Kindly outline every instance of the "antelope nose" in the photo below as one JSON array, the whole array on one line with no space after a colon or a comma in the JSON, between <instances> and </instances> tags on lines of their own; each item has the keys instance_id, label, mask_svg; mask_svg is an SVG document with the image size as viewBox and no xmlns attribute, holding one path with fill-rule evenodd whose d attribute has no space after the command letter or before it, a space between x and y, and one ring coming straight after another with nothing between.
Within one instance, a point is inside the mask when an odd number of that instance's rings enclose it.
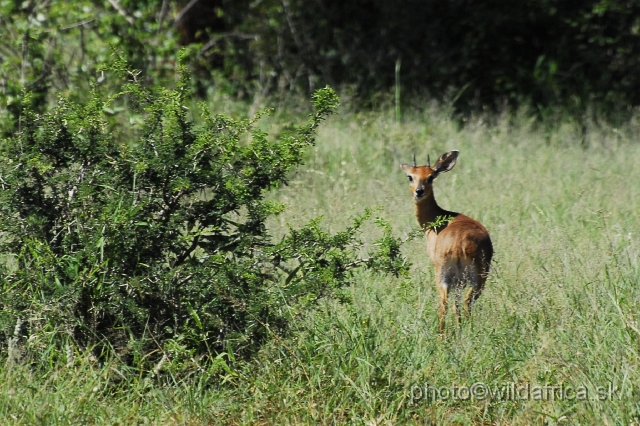
<instances>
[{"instance_id":1,"label":"antelope nose","mask_svg":"<svg viewBox=\"0 0 640 426\"><path fill-rule=\"evenodd\" d=\"M419 197L424 195L424 189L420 188L417 188L415 192L416 196L418 196Z\"/></svg>"}]
</instances>

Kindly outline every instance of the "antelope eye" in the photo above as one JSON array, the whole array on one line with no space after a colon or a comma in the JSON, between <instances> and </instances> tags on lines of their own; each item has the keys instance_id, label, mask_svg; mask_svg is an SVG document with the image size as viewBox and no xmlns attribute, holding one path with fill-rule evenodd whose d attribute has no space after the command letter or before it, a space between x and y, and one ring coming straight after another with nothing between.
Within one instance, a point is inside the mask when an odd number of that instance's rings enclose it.
<instances>
[{"instance_id":1,"label":"antelope eye","mask_svg":"<svg viewBox=\"0 0 640 426\"><path fill-rule=\"evenodd\" d=\"M409 181L412 182L413 182L413 180L412 176L408 176Z\"/></svg>"}]
</instances>

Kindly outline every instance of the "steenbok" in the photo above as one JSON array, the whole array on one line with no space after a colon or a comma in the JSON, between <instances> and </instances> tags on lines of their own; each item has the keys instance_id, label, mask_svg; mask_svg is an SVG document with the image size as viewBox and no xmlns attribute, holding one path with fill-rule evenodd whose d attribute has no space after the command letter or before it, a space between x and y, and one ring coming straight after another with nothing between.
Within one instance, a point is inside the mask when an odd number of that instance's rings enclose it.
<instances>
[{"instance_id":1,"label":"steenbok","mask_svg":"<svg viewBox=\"0 0 640 426\"><path fill-rule=\"evenodd\" d=\"M473 302L480 296L486 282L493 253L493 246L487 229L479 222L462 214L445 210L438 206L434 197L433 182L440 173L449 172L454 166L460 151L454 150L442 155L431 168L430 161L424 166L416 166L415 157L413 166L402 164L402 169L409 178L411 191L415 202L415 214L420 225L424 229L428 245L428 254L435 267L435 273L440 302L439 307L439 327L441 334L444 330L449 292L453 289L455 293L455 312L458 325L460 324L460 302L462 290L467 286L472 287L465 298L466 315L470 315Z\"/></svg>"}]
</instances>

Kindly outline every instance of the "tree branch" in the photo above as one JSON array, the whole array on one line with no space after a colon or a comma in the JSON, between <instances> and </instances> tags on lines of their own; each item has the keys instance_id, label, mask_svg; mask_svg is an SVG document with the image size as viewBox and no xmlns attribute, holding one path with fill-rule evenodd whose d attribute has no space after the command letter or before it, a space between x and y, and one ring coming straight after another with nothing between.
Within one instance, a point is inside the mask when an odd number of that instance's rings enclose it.
<instances>
[{"instance_id":1,"label":"tree branch","mask_svg":"<svg viewBox=\"0 0 640 426\"><path fill-rule=\"evenodd\" d=\"M189 10L198 3L199 0L191 0L179 13L175 19L174 22L175 26L176 25L181 21Z\"/></svg>"},{"instance_id":2,"label":"tree branch","mask_svg":"<svg viewBox=\"0 0 640 426\"><path fill-rule=\"evenodd\" d=\"M127 12L118 2L117 0L108 0L108 1L127 21L130 25L134 25L135 21Z\"/></svg>"},{"instance_id":3,"label":"tree branch","mask_svg":"<svg viewBox=\"0 0 640 426\"><path fill-rule=\"evenodd\" d=\"M182 265L189 255L197 248L199 243L200 235L196 235L193 240L192 243L188 249L184 251L182 255L181 255L173 262L173 266L174 268L178 266Z\"/></svg>"}]
</instances>

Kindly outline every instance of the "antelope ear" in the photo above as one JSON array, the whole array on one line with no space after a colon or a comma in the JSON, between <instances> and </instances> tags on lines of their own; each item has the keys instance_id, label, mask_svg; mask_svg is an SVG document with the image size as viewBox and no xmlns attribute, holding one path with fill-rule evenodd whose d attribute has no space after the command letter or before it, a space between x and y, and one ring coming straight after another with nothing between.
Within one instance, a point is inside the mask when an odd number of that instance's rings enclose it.
<instances>
[{"instance_id":1,"label":"antelope ear","mask_svg":"<svg viewBox=\"0 0 640 426\"><path fill-rule=\"evenodd\" d=\"M459 154L459 150L453 150L444 154L438 159L433 167L435 173L441 173L450 171L454 167L457 158Z\"/></svg>"},{"instance_id":2,"label":"antelope ear","mask_svg":"<svg viewBox=\"0 0 640 426\"><path fill-rule=\"evenodd\" d=\"M401 169L406 173L408 173L411 168L412 168L412 166L405 164L401 164Z\"/></svg>"}]
</instances>

